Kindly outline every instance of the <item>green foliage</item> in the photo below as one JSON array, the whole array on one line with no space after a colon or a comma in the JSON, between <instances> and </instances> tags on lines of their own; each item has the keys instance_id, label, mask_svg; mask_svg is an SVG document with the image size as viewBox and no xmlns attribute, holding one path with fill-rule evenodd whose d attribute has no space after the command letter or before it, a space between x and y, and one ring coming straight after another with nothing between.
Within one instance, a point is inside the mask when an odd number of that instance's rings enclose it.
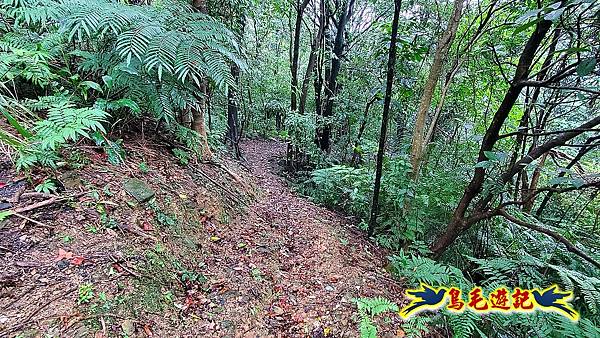
<instances>
[{"instance_id":1,"label":"green foliage","mask_svg":"<svg viewBox=\"0 0 600 338\"><path fill-rule=\"evenodd\" d=\"M93 284L89 283L84 283L79 286L78 291L78 304L80 304L89 303L94 297Z\"/></svg>"},{"instance_id":2,"label":"green foliage","mask_svg":"<svg viewBox=\"0 0 600 338\"><path fill-rule=\"evenodd\" d=\"M373 177L367 168L356 168L337 165L327 168L316 170L311 173L311 179L306 183L314 188L308 191L316 202L354 214L357 214L364 218L368 216L368 211L364 205L369 205L370 193L373 180Z\"/></svg>"},{"instance_id":3,"label":"green foliage","mask_svg":"<svg viewBox=\"0 0 600 338\"><path fill-rule=\"evenodd\" d=\"M239 49L233 35L221 23L204 14L193 12L189 6L179 2L170 3L169 9L149 6L131 6L119 3L96 0L82 3L68 3L65 7L67 18L62 26L68 33L69 40L82 41L86 39L97 39L103 43L109 38L114 45L114 52L125 62L125 66L134 68L156 77L160 82L166 76L175 78L182 83L192 82L199 86L203 78L207 76L219 87L234 85L228 63L234 62L243 67L241 59L237 56Z\"/></svg>"},{"instance_id":4,"label":"green foliage","mask_svg":"<svg viewBox=\"0 0 600 338\"><path fill-rule=\"evenodd\" d=\"M145 174L149 172L150 170L149 166L144 162L140 162L138 165L138 169L143 173Z\"/></svg>"},{"instance_id":5,"label":"green foliage","mask_svg":"<svg viewBox=\"0 0 600 338\"><path fill-rule=\"evenodd\" d=\"M107 133L102 124L107 121L108 114L104 111L92 108L75 108L71 105L63 106L49 108L47 118L37 122L33 130L39 140L41 149L54 151L69 141L75 141L82 137L90 139L90 132L98 132Z\"/></svg>"},{"instance_id":6,"label":"green foliage","mask_svg":"<svg viewBox=\"0 0 600 338\"><path fill-rule=\"evenodd\" d=\"M24 86L44 88L46 95L22 101L28 111L14 120L25 126L18 133L25 131L32 134L18 136L6 131L0 131L0 140L14 147L20 155L17 161L21 170L36 165L54 165L61 147L80 138L93 138L96 144L104 148L111 163L118 164L125 158L119 141L111 141L106 135L123 124L147 114L156 119L162 129L176 136L177 140L191 149L198 149L198 135L179 123L191 109L200 109L200 85L220 89L224 92L235 83L230 70L232 63L245 70L242 52L235 35L216 19L193 10L189 4L178 1L147 6L129 5L118 2L98 0L81 2L71 1L5 0L0 7L0 14L15 23L1 28L0 49L0 88L16 97L15 92ZM5 88L4 83L22 83L21 87ZM34 134L39 136L28 140ZM11 123L15 129L19 125Z\"/></svg>"},{"instance_id":7,"label":"green foliage","mask_svg":"<svg viewBox=\"0 0 600 338\"><path fill-rule=\"evenodd\" d=\"M172 150L173 153L180 163L180 164L184 165L184 166L188 164L190 160L190 155L187 151L177 148L176 148Z\"/></svg>"},{"instance_id":8,"label":"green foliage","mask_svg":"<svg viewBox=\"0 0 600 338\"><path fill-rule=\"evenodd\" d=\"M40 192L48 194L53 193L55 192L57 188L55 184L52 180L47 179L35 187L36 192Z\"/></svg>"},{"instance_id":9,"label":"green foliage","mask_svg":"<svg viewBox=\"0 0 600 338\"><path fill-rule=\"evenodd\" d=\"M104 150L107 155L107 159L111 164L118 165L124 162L125 158L125 152L121 145L122 140L114 141L110 140L103 134L99 132L96 132L91 135L97 146L101 146Z\"/></svg>"},{"instance_id":10,"label":"green foliage","mask_svg":"<svg viewBox=\"0 0 600 338\"><path fill-rule=\"evenodd\" d=\"M374 298L361 298L352 300L357 304L359 319L360 317L359 328L361 338L377 338L377 328L373 321L374 318L382 314L389 312L398 312L399 310L398 306L394 303L387 299L382 297L378 297Z\"/></svg>"}]
</instances>

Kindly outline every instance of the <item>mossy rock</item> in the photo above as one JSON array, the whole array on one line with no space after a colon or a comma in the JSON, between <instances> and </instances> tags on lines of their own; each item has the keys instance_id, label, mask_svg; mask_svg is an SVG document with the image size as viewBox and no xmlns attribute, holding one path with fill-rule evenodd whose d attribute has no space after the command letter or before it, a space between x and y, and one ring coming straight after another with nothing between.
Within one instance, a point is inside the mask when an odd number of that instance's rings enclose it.
<instances>
[{"instance_id":1,"label":"mossy rock","mask_svg":"<svg viewBox=\"0 0 600 338\"><path fill-rule=\"evenodd\" d=\"M124 186L125 191L135 198L138 202L143 203L148 201L154 197L155 193L149 185L142 181L136 178L132 178L125 181Z\"/></svg>"}]
</instances>

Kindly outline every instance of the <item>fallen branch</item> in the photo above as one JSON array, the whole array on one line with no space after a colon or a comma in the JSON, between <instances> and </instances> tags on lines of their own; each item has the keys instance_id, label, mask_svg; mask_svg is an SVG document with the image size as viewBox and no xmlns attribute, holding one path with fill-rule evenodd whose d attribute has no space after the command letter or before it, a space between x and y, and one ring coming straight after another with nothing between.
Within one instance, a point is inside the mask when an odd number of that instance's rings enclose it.
<instances>
[{"instance_id":1,"label":"fallen branch","mask_svg":"<svg viewBox=\"0 0 600 338\"><path fill-rule=\"evenodd\" d=\"M8 209L14 214L16 214L25 212L33 210L56 203L59 199L55 197L36 203L24 207L13 209Z\"/></svg>"},{"instance_id":2,"label":"fallen branch","mask_svg":"<svg viewBox=\"0 0 600 338\"><path fill-rule=\"evenodd\" d=\"M114 257L114 256L109 254L109 258L113 261L113 263L117 264L125 271L131 275L135 277L139 278L143 277L141 275L133 271L127 267L126 268L125 264L121 264L121 262L126 262L123 260L119 260Z\"/></svg>"},{"instance_id":3,"label":"fallen branch","mask_svg":"<svg viewBox=\"0 0 600 338\"><path fill-rule=\"evenodd\" d=\"M16 216L25 220L31 222L40 226L45 227L50 229L54 229L55 228L44 223L30 218L15 212L11 212L10 215L12 216Z\"/></svg>"},{"instance_id":4,"label":"fallen branch","mask_svg":"<svg viewBox=\"0 0 600 338\"><path fill-rule=\"evenodd\" d=\"M26 206L19 208L11 209L7 210L13 213L21 213L33 210L59 202L69 199L78 197L87 194L87 192L83 192L75 195L62 197L51 195L49 196L54 196L46 200ZM30 193L33 194L35 193Z\"/></svg>"},{"instance_id":5,"label":"fallen branch","mask_svg":"<svg viewBox=\"0 0 600 338\"><path fill-rule=\"evenodd\" d=\"M571 242L561 235L555 232L537 225L526 222L518 219L510 215L503 209L499 209L498 214L502 216L508 220L513 223L544 234L552 238L561 243L565 246L567 250L579 256L584 259L598 268L600 268L600 263L579 249Z\"/></svg>"},{"instance_id":6,"label":"fallen branch","mask_svg":"<svg viewBox=\"0 0 600 338\"><path fill-rule=\"evenodd\" d=\"M192 168L192 171L200 175L212 183L223 191L225 196L229 198L232 202L239 202L243 204L244 206L249 207L248 203L238 196L237 196L232 192L221 184L206 174L201 170L196 168Z\"/></svg>"},{"instance_id":7,"label":"fallen branch","mask_svg":"<svg viewBox=\"0 0 600 338\"><path fill-rule=\"evenodd\" d=\"M211 161L213 162L208 162L215 165L220 168L226 172L233 178L236 183L242 184L242 182L238 175L234 173L226 166L222 163L221 162L217 162Z\"/></svg>"}]
</instances>

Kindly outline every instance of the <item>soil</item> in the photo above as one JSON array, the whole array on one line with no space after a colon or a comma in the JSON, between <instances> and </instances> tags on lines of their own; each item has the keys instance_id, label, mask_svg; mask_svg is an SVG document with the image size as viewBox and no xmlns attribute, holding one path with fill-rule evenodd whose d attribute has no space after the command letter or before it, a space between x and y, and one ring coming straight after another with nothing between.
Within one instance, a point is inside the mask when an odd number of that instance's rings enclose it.
<instances>
[{"instance_id":1,"label":"soil","mask_svg":"<svg viewBox=\"0 0 600 338\"><path fill-rule=\"evenodd\" d=\"M13 216L0 222L0 337L53 337L358 337L358 319L354 298L382 296L400 304L404 301L402 286L385 272L386 252L370 243L350 219L313 203L300 195L279 175L278 159L285 155L285 146L277 141L247 140L241 145L246 161L241 163L223 158L220 165L191 163L186 166L178 165L166 146L148 141L126 140L127 162L119 166L112 165L95 149L80 147L75 154L80 167L33 173L35 182L28 182L19 201L11 204L13 209L55 199L53 203L21 213L25 218ZM157 195L149 203L138 203L123 190L123 182L131 178L143 180ZM0 168L0 195L15 195L14 186L24 181L5 162ZM377 320L381 336L403 335L397 313ZM57 196L33 192L33 187L48 178L56 178Z\"/></svg>"}]
</instances>

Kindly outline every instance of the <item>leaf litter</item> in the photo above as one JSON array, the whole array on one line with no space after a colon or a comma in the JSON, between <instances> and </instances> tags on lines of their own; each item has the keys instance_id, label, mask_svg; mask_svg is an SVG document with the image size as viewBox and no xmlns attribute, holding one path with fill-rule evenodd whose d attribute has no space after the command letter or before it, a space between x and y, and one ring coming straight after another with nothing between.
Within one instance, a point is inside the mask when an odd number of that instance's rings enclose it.
<instances>
[{"instance_id":1,"label":"leaf litter","mask_svg":"<svg viewBox=\"0 0 600 338\"><path fill-rule=\"evenodd\" d=\"M45 222L50 227L41 227L12 218L0 226L0 246L7 249L0 252L0 306L4 320L0 325L0 333L30 333L34 336L57 332L64 336L108 337L125 333L130 336L225 337L354 337L358 336L354 298L384 296L400 304L403 300L401 286L385 276L386 252L370 244L350 219L319 206L296 194L278 174L277 160L285 154L285 145L274 141L248 140L242 146L247 162L244 166L225 158L222 165L198 164L183 169L171 160L170 151L151 142L128 140L125 144L130 157L123 167L112 166L94 152L87 153L93 162L76 173L80 179L96 189L69 203L53 204L28 212L27 217ZM156 191L156 204L153 208L132 200L118 183L132 177L142 179ZM77 305L78 289L88 284L93 286L94 298L89 304ZM398 332L400 320L392 315L381 327L380 332ZM135 173L136 161L143 161L152 167L151 175ZM9 182L16 174L7 175L5 169L0 181ZM232 182L232 173L240 182Z\"/></svg>"}]
</instances>

